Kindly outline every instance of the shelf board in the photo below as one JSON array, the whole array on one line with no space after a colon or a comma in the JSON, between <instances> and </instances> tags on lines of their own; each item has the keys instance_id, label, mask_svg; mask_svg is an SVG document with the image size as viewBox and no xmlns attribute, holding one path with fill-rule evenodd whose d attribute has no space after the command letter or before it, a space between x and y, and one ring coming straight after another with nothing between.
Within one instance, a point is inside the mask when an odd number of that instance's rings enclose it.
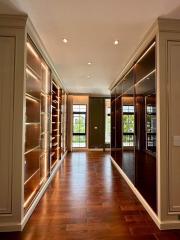
<instances>
[{"instance_id":1,"label":"shelf board","mask_svg":"<svg viewBox=\"0 0 180 240\"><path fill-rule=\"evenodd\" d=\"M149 77L156 72L156 68L154 69L143 77L137 81L133 87L135 86L135 87L145 80Z\"/></svg>"},{"instance_id":2,"label":"shelf board","mask_svg":"<svg viewBox=\"0 0 180 240\"><path fill-rule=\"evenodd\" d=\"M61 148L59 147L58 147L53 150L59 150Z\"/></svg>"},{"instance_id":3,"label":"shelf board","mask_svg":"<svg viewBox=\"0 0 180 240\"><path fill-rule=\"evenodd\" d=\"M40 168L39 168L27 179L24 183L25 186L29 181L30 180L40 171Z\"/></svg>"},{"instance_id":4,"label":"shelf board","mask_svg":"<svg viewBox=\"0 0 180 240\"><path fill-rule=\"evenodd\" d=\"M37 125L41 123L39 122L27 122L24 124L29 125Z\"/></svg>"},{"instance_id":5,"label":"shelf board","mask_svg":"<svg viewBox=\"0 0 180 240\"><path fill-rule=\"evenodd\" d=\"M49 115L49 112L41 112L41 115Z\"/></svg>"},{"instance_id":6,"label":"shelf board","mask_svg":"<svg viewBox=\"0 0 180 240\"><path fill-rule=\"evenodd\" d=\"M58 91L58 87L54 81L52 81L52 83L56 88Z\"/></svg>"},{"instance_id":7,"label":"shelf board","mask_svg":"<svg viewBox=\"0 0 180 240\"><path fill-rule=\"evenodd\" d=\"M57 142L53 144L52 143L52 147L54 147L58 145L58 142Z\"/></svg>"},{"instance_id":8,"label":"shelf board","mask_svg":"<svg viewBox=\"0 0 180 240\"><path fill-rule=\"evenodd\" d=\"M41 91L41 95L44 95L44 97L49 97L49 93L47 93L42 90Z\"/></svg>"},{"instance_id":9,"label":"shelf board","mask_svg":"<svg viewBox=\"0 0 180 240\"><path fill-rule=\"evenodd\" d=\"M55 152L52 152L50 155L51 158L54 154L55 156Z\"/></svg>"},{"instance_id":10,"label":"shelf board","mask_svg":"<svg viewBox=\"0 0 180 240\"><path fill-rule=\"evenodd\" d=\"M32 101L40 102L40 99L37 98L31 95L26 93L26 98Z\"/></svg>"},{"instance_id":11,"label":"shelf board","mask_svg":"<svg viewBox=\"0 0 180 240\"><path fill-rule=\"evenodd\" d=\"M50 132L47 131L45 131L40 134L41 135L48 134Z\"/></svg>"},{"instance_id":12,"label":"shelf board","mask_svg":"<svg viewBox=\"0 0 180 240\"><path fill-rule=\"evenodd\" d=\"M54 163L51 165L51 169L55 166L58 160L57 158Z\"/></svg>"},{"instance_id":13,"label":"shelf board","mask_svg":"<svg viewBox=\"0 0 180 240\"><path fill-rule=\"evenodd\" d=\"M28 150L24 153L25 155L31 152L32 151L37 149L40 148L40 145L37 146L32 148Z\"/></svg>"},{"instance_id":14,"label":"shelf board","mask_svg":"<svg viewBox=\"0 0 180 240\"><path fill-rule=\"evenodd\" d=\"M38 77L37 78L40 82L41 78L40 75L33 69L32 68L27 62L26 66L26 70L27 69L34 75L36 76L34 77Z\"/></svg>"}]
</instances>

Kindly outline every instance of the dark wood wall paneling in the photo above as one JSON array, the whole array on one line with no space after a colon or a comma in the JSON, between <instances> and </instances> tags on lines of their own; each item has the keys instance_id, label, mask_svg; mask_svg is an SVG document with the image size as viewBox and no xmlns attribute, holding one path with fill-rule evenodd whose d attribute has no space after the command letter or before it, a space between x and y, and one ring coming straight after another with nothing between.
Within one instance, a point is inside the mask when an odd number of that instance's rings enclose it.
<instances>
[{"instance_id":1,"label":"dark wood wall paneling","mask_svg":"<svg viewBox=\"0 0 180 240\"><path fill-rule=\"evenodd\" d=\"M89 100L89 148L104 148L105 146L105 98L103 97L90 97Z\"/></svg>"}]
</instances>

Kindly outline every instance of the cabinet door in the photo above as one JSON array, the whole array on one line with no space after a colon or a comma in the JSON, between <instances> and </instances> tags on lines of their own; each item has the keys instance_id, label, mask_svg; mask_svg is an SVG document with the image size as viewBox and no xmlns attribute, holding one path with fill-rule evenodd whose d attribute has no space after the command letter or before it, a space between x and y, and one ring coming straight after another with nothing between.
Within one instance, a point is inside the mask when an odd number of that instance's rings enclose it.
<instances>
[{"instance_id":1,"label":"cabinet door","mask_svg":"<svg viewBox=\"0 0 180 240\"><path fill-rule=\"evenodd\" d=\"M12 154L13 124L13 96L14 74L14 68L15 46L15 39L12 37L0 37L0 214L5 213L11 213L12 191L12 164L13 158Z\"/></svg>"},{"instance_id":2,"label":"cabinet door","mask_svg":"<svg viewBox=\"0 0 180 240\"><path fill-rule=\"evenodd\" d=\"M180 212L180 186L179 188L180 180L180 42L170 41L168 44L168 74L169 96L169 210L171 213L176 212L174 213Z\"/></svg>"}]
</instances>

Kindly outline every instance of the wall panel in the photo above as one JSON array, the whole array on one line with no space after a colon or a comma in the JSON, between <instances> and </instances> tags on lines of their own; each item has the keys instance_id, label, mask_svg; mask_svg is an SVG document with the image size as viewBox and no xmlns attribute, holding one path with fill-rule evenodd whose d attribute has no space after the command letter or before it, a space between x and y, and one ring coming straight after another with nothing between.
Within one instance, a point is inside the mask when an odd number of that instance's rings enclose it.
<instances>
[{"instance_id":1,"label":"wall panel","mask_svg":"<svg viewBox=\"0 0 180 240\"><path fill-rule=\"evenodd\" d=\"M15 37L0 37L0 77L1 75L0 84L0 142L0 187L1 191L0 192L0 213L11 213L12 209L11 210L12 200L12 173L13 153L12 155L13 149L13 138L12 134L13 130L14 92L13 93L14 86L14 76L15 72L14 68L15 48Z\"/></svg>"}]
</instances>

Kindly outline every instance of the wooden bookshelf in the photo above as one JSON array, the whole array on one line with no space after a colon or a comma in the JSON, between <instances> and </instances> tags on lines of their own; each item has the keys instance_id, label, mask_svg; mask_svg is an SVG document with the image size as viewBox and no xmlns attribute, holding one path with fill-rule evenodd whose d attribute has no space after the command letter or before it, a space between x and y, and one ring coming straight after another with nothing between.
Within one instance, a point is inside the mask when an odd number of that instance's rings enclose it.
<instances>
[{"instance_id":1,"label":"wooden bookshelf","mask_svg":"<svg viewBox=\"0 0 180 240\"><path fill-rule=\"evenodd\" d=\"M50 158L51 164L50 162L51 167L51 171L52 170L60 158L60 141L59 134L61 130L60 127L59 123L60 121L60 109L61 105L60 98L60 94L61 90L54 81L52 81L51 90L51 114L52 112L51 121L51 151Z\"/></svg>"},{"instance_id":2,"label":"wooden bookshelf","mask_svg":"<svg viewBox=\"0 0 180 240\"><path fill-rule=\"evenodd\" d=\"M26 212L34 200L36 195L47 178L49 170L48 171L49 161L49 121L48 121L50 113L49 103L50 93L50 72L48 67L42 58L40 54L36 48L33 44L29 38L27 44L27 55L26 78L26 92L25 96L26 102L25 141L24 166L24 208Z\"/></svg>"}]
</instances>

